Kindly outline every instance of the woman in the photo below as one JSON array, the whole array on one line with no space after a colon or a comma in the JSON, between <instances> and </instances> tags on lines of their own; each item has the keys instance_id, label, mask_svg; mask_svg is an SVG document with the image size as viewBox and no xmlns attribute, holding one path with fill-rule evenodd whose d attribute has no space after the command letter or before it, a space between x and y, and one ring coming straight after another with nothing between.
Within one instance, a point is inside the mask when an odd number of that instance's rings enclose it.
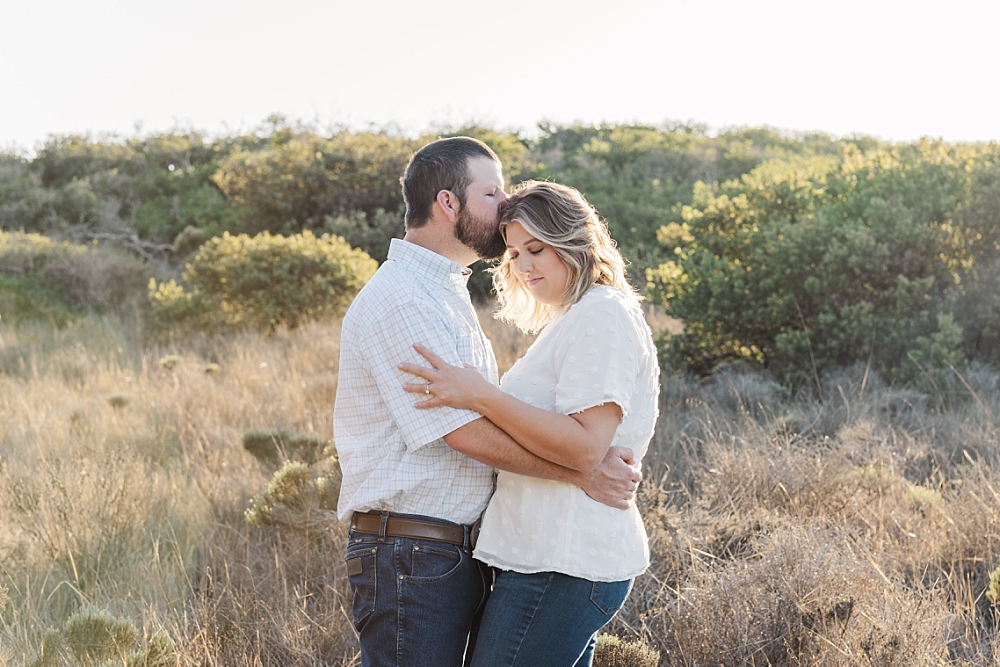
<instances>
[{"instance_id":1,"label":"woman","mask_svg":"<svg viewBox=\"0 0 1000 667\"><path fill-rule=\"evenodd\" d=\"M554 183L526 182L512 193L500 225L508 252L492 273L500 304L496 315L528 332L542 332L526 353L505 375L498 389L473 369L450 366L421 345L414 346L435 368L403 364L400 368L426 381L406 386L407 391L430 396L418 405L423 409L444 406L477 410L538 456L576 470L596 468L612 444L631 448L638 462L647 449L657 416L658 372L655 349L635 293L625 280L624 263L598 214L575 189ZM633 502L625 511L601 505L573 485L499 472L497 489L484 516L475 557L499 569L498 576L482 620L472 667L591 665L596 635L624 603L634 578L648 566L648 550L642 520Z\"/></svg>"}]
</instances>

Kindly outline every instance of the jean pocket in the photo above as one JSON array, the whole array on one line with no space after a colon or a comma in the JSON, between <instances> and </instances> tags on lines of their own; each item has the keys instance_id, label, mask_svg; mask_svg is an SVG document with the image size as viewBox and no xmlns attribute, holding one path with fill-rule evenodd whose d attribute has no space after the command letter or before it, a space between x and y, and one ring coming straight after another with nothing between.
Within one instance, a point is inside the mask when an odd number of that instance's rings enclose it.
<instances>
[{"instance_id":1,"label":"jean pocket","mask_svg":"<svg viewBox=\"0 0 1000 667\"><path fill-rule=\"evenodd\" d=\"M375 609L377 586L376 566L377 552L377 547L366 544L360 544L351 547L347 550L346 557L347 572L353 596L352 613L355 628L360 632L367 618Z\"/></svg>"},{"instance_id":2,"label":"jean pocket","mask_svg":"<svg viewBox=\"0 0 1000 667\"><path fill-rule=\"evenodd\" d=\"M632 580L626 580L617 582L592 582L592 589L590 599L593 604L605 615L613 616L621 607L627 598L631 588Z\"/></svg>"},{"instance_id":3,"label":"jean pocket","mask_svg":"<svg viewBox=\"0 0 1000 667\"><path fill-rule=\"evenodd\" d=\"M424 543L412 545L408 580L420 582L429 582L443 580L455 573L460 567L462 563L462 553L459 547L445 544L436 545Z\"/></svg>"}]
</instances>

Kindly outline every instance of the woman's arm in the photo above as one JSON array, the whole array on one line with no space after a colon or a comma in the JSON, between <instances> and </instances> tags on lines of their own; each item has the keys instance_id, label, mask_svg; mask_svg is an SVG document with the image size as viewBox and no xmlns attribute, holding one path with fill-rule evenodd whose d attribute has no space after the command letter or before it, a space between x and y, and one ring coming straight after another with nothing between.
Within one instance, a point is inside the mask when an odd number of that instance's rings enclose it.
<instances>
[{"instance_id":1,"label":"woman's arm","mask_svg":"<svg viewBox=\"0 0 1000 667\"><path fill-rule=\"evenodd\" d=\"M423 378L426 382L403 385L407 392L426 395L427 399L416 404L420 410L443 406L470 409L478 412L495 424L533 454L562 466L582 472L592 472L602 461L607 453L622 417L621 407L614 403L592 407L572 415L564 415L532 406L506 393L488 381L473 366L459 367L448 364L420 344L414 344L414 348L432 364L431 369L409 364L399 364L401 370Z\"/></svg>"}]
</instances>

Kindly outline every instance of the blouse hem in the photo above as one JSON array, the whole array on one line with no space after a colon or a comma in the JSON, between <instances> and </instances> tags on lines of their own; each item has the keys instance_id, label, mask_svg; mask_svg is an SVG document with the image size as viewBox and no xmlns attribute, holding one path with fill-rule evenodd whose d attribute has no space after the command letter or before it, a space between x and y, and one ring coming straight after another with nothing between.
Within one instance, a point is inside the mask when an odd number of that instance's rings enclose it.
<instances>
[{"instance_id":1,"label":"blouse hem","mask_svg":"<svg viewBox=\"0 0 1000 667\"><path fill-rule=\"evenodd\" d=\"M564 568L540 566L535 567L509 563L494 558L487 554L476 551L473 557L486 564L501 570L516 572L522 574L536 574L546 572L554 572L590 581L603 582L616 582L635 578L644 573L649 567L649 561L640 569L634 570L631 574L627 572L621 575L615 574L590 574L578 571L566 571L570 568Z\"/></svg>"}]
</instances>

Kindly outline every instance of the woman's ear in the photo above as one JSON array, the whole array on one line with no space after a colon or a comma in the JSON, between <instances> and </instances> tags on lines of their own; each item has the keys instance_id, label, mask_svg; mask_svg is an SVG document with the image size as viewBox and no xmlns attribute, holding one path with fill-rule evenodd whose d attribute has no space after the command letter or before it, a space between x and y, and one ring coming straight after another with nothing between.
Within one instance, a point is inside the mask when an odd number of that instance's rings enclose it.
<instances>
[{"instance_id":1,"label":"woman's ear","mask_svg":"<svg viewBox=\"0 0 1000 667\"><path fill-rule=\"evenodd\" d=\"M456 222L461 206L457 196L452 192L448 190L440 190L437 194L436 203L440 208L445 217L452 223Z\"/></svg>"}]
</instances>

